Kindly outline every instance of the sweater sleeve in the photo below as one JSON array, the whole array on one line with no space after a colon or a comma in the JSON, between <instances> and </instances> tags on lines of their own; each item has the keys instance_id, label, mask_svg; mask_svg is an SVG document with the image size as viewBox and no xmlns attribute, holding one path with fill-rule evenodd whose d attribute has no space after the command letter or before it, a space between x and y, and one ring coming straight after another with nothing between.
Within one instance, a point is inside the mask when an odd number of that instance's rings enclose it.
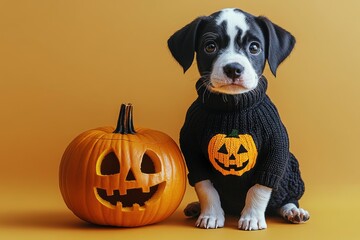
<instances>
[{"instance_id":1,"label":"sweater sleeve","mask_svg":"<svg viewBox=\"0 0 360 240\"><path fill-rule=\"evenodd\" d=\"M272 188L277 189L280 181L286 169L287 163L288 165L290 155L289 148L289 141L287 132L285 127L282 123L276 109L274 109L274 112L271 112L272 117L264 125L264 145L262 155L262 159L256 171L257 178L256 179L256 183Z\"/></svg>"},{"instance_id":2,"label":"sweater sleeve","mask_svg":"<svg viewBox=\"0 0 360 240\"><path fill-rule=\"evenodd\" d=\"M200 122L202 121L192 121L193 118L197 116L192 112L190 107L190 111L188 111L185 123L181 130L180 135L180 147L184 156L185 160L188 170L188 177L189 183L192 187L198 182L205 180L210 179L210 175L211 171L210 164L206 157L202 151L198 132L201 131L201 126L197 126L193 123Z\"/></svg>"}]
</instances>

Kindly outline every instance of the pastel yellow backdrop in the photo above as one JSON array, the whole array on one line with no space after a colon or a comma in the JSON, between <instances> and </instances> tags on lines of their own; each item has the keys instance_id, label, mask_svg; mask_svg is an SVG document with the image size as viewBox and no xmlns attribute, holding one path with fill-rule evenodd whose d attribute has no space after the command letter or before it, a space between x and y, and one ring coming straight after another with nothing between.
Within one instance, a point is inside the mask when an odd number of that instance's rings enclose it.
<instances>
[{"instance_id":1,"label":"pastel yellow backdrop","mask_svg":"<svg viewBox=\"0 0 360 240\"><path fill-rule=\"evenodd\" d=\"M87 238L105 236L114 237L126 236L136 238L141 232L158 239L155 231L183 231L184 235L211 238L226 236L277 238L291 234L292 239L325 235L338 239L341 235L353 240L356 232L355 212L359 213L360 165L359 153L360 119L360 82L358 78L360 45L359 1L353 0L338 1L324 0L289 1L282 0L264 1L225 0L221 1L200 0L102 1L0 0L0 98L1 110L0 127L2 135L0 139L0 231L14 238L45 237L64 239L67 235ZM224 229L208 232L192 229L193 222L184 221L180 208L169 221L159 225L133 230L95 229L81 223L68 211L61 198L58 188L58 167L63 151L72 139L83 131L100 126L115 125L120 103L130 102L134 105L135 125L159 130L167 133L177 141L187 108L196 97L194 84L199 76L194 65L184 76L180 67L172 58L167 48L166 41L171 34L198 16L209 14L225 7L238 7L255 15L264 15L291 32L297 39L296 47L290 57L281 65L276 79L266 70L270 86L268 93L278 107L291 139L291 149L298 157L307 188L302 204L313 213L310 223L300 226L284 225L279 221L270 222L268 230L257 233L244 233L234 230L232 225ZM181 208L189 201L196 198L189 187Z\"/></svg>"}]
</instances>

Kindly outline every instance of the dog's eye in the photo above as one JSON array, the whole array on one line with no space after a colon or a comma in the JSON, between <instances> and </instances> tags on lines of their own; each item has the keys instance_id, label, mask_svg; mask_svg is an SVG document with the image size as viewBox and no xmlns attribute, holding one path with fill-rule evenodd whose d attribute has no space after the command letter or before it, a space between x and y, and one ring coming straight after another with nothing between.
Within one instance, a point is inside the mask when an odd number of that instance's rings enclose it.
<instances>
[{"instance_id":1,"label":"dog's eye","mask_svg":"<svg viewBox=\"0 0 360 240\"><path fill-rule=\"evenodd\" d=\"M256 55L260 53L261 49L261 47L259 43L257 42L252 42L251 44L250 42L249 48L249 52L254 55Z\"/></svg>"},{"instance_id":2,"label":"dog's eye","mask_svg":"<svg viewBox=\"0 0 360 240\"><path fill-rule=\"evenodd\" d=\"M216 43L212 42L211 42L207 44L206 44L204 49L206 53L211 54L217 51L217 47Z\"/></svg>"}]
</instances>

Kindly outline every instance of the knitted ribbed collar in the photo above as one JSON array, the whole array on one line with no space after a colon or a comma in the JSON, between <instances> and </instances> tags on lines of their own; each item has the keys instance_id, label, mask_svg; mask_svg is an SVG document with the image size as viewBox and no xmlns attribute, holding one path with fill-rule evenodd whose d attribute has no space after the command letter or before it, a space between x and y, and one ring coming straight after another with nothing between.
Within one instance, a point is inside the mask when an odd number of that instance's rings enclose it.
<instances>
[{"instance_id":1,"label":"knitted ribbed collar","mask_svg":"<svg viewBox=\"0 0 360 240\"><path fill-rule=\"evenodd\" d=\"M267 85L267 80L263 75L259 80L258 86L254 89L248 92L242 94L232 95L225 94L213 92L210 92L206 87L202 79L199 79L196 84L196 88L198 93L198 101L202 103L207 109L218 111L240 111L245 110L251 108L255 106L260 102L261 102L266 95Z\"/></svg>"}]
</instances>

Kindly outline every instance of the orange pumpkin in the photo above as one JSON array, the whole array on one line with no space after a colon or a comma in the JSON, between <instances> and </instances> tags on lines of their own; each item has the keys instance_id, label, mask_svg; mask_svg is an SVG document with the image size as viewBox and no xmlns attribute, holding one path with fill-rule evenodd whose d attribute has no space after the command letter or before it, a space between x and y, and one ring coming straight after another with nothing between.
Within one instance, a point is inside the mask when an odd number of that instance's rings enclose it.
<instances>
[{"instance_id":1,"label":"orange pumpkin","mask_svg":"<svg viewBox=\"0 0 360 240\"><path fill-rule=\"evenodd\" d=\"M251 135L247 134L241 134L239 135L237 130L233 130L229 135L223 134L218 134L212 137L208 145L208 153L210 161L216 170L220 172L224 175L234 175L241 176L246 172L250 170L255 166L258 153L253 139Z\"/></svg>"},{"instance_id":2,"label":"orange pumpkin","mask_svg":"<svg viewBox=\"0 0 360 240\"><path fill-rule=\"evenodd\" d=\"M182 155L176 143L167 135L161 132L144 128L134 129L132 118L132 106L122 104L117 129L110 127L99 128L87 131L81 134L72 141L65 151L61 160L59 176L60 188L64 201L70 210L81 219L95 224L132 227L155 223L163 220L174 212L182 200L186 185L186 170Z\"/></svg>"}]
</instances>

